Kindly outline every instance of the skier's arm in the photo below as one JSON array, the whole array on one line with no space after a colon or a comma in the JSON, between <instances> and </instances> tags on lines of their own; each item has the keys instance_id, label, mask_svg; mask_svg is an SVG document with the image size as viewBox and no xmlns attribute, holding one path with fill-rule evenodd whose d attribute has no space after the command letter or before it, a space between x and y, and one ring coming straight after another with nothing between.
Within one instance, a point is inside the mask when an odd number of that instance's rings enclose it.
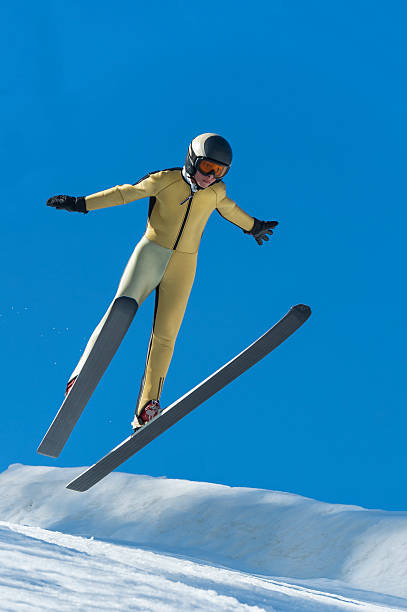
<instances>
[{"instance_id":1,"label":"skier's arm","mask_svg":"<svg viewBox=\"0 0 407 612\"><path fill-rule=\"evenodd\" d=\"M247 232L251 231L254 225L254 218L241 209L234 201L228 198L225 193L224 198L218 199L217 205L217 209L221 216L232 223L236 225L242 229Z\"/></svg>"},{"instance_id":2,"label":"skier's arm","mask_svg":"<svg viewBox=\"0 0 407 612\"><path fill-rule=\"evenodd\" d=\"M157 194L160 189L160 184L159 175L163 173L155 173L147 176L134 185L128 184L120 185L90 195L85 198L87 211L90 211L118 205L126 204L145 197L149 197Z\"/></svg>"},{"instance_id":3,"label":"skier's arm","mask_svg":"<svg viewBox=\"0 0 407 612\"><path fill-rule=\"evenodd\" d=\"M168 181L167 175L162 172L156 172L148 175L133 185L129 184L121 185L83 197L75 197L64 195L54 196L48 199L47 205L59 209L64 209L70 211L86 213L90 211L112 206L124 204L146 197L155 195L165 186Z\"/></svg>"},{"instance_id":4,"label":"skier's arm","mask_svg":"<svg viewBox=\"0 0 407 612\"><path fill-rule=\"evenodd\" d=\"M244 233L252 235L256 239L257 244L262 245L264 241L269 241L269 235L273 234L272 228L274 228L278 225L278 221L261 221L249 215L236 205L234 201L227 197L225 193L223 198L217 203L217 210L223 217L243 229Z\"/></svg>"}]
</instances>

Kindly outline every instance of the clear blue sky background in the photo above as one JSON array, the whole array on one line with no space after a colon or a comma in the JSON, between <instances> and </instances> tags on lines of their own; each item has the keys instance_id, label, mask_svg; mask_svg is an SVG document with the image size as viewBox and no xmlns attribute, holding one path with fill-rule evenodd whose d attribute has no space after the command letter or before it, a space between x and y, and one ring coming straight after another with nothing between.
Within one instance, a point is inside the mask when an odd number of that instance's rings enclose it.
<instances>
[{"instance_id":1,"label":"clear blue sky background","mask_svg":"<svg viewBox=\"0 0 407 612\"><path fill-rule=\"evenodd\" d=\"M123 466L124 471L289 491L323 500L397 510L407 510L406 309L406 86L405 3L297 1L225 2L201 6L199 2L55 1L9 3L2 9L1 156L2 192L1 223L2 269L0 319L2 354L0 469L16 462L62 466L90 465L129 433L152 321L153 297L146 302L58 461L36 455L36 448L60 404L67 379L89 335L109 304L126 262L145 228L148 200L83 216L45 208L46 198L58 193L85 195L117 184L132 183L149 171L182 165L189 140L200 132L215 131L230 139L235 161L226 181L228 193L242 208L261 219L277 219L281 223L271 243L263 247L215 214L209 221L202 241L197 277L162 398L167 405L262 334L296 302L310 303L314 313L308 323L278 350Z\"/></svg>"}]
</instances>

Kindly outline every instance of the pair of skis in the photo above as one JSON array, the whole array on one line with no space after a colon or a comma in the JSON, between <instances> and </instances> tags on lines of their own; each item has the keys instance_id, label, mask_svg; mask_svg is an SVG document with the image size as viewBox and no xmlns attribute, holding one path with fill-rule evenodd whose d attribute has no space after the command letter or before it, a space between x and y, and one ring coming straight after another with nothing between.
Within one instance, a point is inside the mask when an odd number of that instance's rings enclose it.
<instances>
[{"instance_id":1,"label":"pair of skis","mask_svg":"<svg viewBox=\"0 0 407 612\"><path fill-rule=\"evenodd\" d=\"M68 484L66 488L82 492L87 490L107 475L194 409L242 374L277 347L292 334L309 318L311 311L309 306L299 304L291 308L285 316L263 335L234 358L164 410L154 419L127 438L96 463ZM99 380L111 358L104 364L99 356L99 362L86 364L60 409L38 448L38 453L53 457L58 457L82 412L95 386L95 379ZM105 345L110 346L105 334ZM95 368L100 370L95 378Z\"/></svg>"}]
</instances>

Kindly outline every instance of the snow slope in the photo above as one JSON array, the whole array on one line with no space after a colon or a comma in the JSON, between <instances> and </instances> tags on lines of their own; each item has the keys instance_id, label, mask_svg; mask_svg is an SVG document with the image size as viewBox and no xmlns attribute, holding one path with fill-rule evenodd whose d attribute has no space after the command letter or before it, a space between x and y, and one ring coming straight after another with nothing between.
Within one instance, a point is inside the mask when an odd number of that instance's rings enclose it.
<instances>
[{"instance_id":1,"label":"snow slope","mask_svg":"<svg viewBox=\"0 0 407 612\"><path fill-rule=\"evenodd\" d=\"M359 592L342 595L290 584L280 580L246 574L233 570L126 546L48 531L39 528L0 523L0 609L16 612L38 610L44 611L105 610L188 611L195 610L212 611L323 612L387 612L406 609L401 601L388 597L381 597L381 603L369 603L366 599L372 598L372 594Z\"/></svg>"},{"instance_id":2,"label":"snow slope","mask_svg":"<svg viewBox=\"0 0 407 612\"><path fill-rule=\"evenodd\" d=\"M115 473L86 493L70 492L63 487L81 470L14 465L0 475L0 610L7 610L108 610L274 610L278 612L332 610L407 610L407 513L366 510L356 507L327 504L285 493Z\"/></svg>"}]
</instances>

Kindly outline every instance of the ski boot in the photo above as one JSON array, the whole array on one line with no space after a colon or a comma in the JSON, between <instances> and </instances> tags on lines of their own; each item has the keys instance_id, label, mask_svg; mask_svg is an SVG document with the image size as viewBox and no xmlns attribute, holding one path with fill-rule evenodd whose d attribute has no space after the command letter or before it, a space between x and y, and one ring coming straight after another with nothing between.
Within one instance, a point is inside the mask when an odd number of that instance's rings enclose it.
<instances>
[{"instance_id":1,"label":"ski boot","mask_svg":"<svg viewBox=\"0 0 407 612\"><path fill-rule=\"evenodd\" d=\"M136 416L132 424L134 432L136 432L144 425L149 422L161 413L163 409L162 409L158 400L153 399L147 402L144 406L140 414Z\"/></svg>"},{"instance_id":2,"label":"ski boot","mask_svg":"<svg viewBox=\"0 0 407 612\"><path fill-rule=\"evenodd\" d=\"M77 379L77 376L76 376L70 380L69 381L67 384L65 392L65 398L66 398L72 389L72 388L75 383Z\"/></svg>"}]
</instances>

